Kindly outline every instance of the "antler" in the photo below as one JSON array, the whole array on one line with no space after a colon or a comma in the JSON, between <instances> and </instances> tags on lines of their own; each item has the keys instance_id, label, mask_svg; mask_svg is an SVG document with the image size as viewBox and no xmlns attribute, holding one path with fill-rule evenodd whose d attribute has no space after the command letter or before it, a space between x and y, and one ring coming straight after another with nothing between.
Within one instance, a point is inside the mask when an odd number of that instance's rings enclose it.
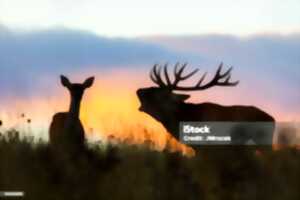
<instances>
[{"instance_id":1,"label":"antler","mask_svg":"<svg viewBox=\"0 0 300 200\"><path fill-rule=\"evenodd\" d=\"M187 65L187 63L185 63L179 67L180 63L176 63L174 70L174 81L172 82L168 73L168 64L165 64L163 68L164 74L164 80L161 76L161 71L162 67L157 64L156 63L150 73L150 77L152 81L161 87L167 88L171 90L191 91L200 90L204 90L214 86L235 86L240 82L238 81L234 82L230 82L231 76L231 72L233 68L234 67L231 67L226 71L223 74L222 71L223 63L220 64L212 80L205 84L203 84L203 82L207 74L208 73L204 73L195 86L192 87L178 86L178 83L185 80L189 78L195 74L200 70L196 69L186 75L183 75L183 71L184 71Z\"/></svg>"}]
</instances>

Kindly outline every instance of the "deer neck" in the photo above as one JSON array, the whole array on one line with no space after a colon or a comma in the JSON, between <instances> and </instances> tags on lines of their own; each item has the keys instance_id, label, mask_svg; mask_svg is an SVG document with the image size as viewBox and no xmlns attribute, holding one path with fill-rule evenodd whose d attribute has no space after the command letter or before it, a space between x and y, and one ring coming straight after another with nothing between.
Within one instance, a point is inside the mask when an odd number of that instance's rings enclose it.
<instances>
[{"instance_id":1,"label":"deer neck","mask_svg":"<svg viewBox=\"0 0 300 200\"><path fill-rule=\"evenodd\" d=\"M178 130L179 123L177 115L177 113L176 111L169 114L165 113L160 117L156 119L159 121L160 121L171 135L178 140L179 140L179 134L177 128Z\"/></svg>"},{"instance_id":2,"label":"deer neck","mask_svg":"<svg viewBox=\"0 0 300 200\"><path fill-rule=\"evenodd\" d=\"M78 119L79 117L80 112L80 108L81 98L76 98L72 96L71 97L71 101L69 109L69 117L73 119Z\"/></svg>"}]
</instances>

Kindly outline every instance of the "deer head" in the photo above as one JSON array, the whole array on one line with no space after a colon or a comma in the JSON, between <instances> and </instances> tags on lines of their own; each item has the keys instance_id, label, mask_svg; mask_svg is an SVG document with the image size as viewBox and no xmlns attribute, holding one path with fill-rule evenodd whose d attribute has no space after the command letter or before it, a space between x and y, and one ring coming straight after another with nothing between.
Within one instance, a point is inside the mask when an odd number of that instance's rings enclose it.
<instances>
[{"instance_id":1,"label":"deer head","mask_svg":"<svg viewBox=\"0 0 300 200\"><path fill-rule=\"evenodd\" d=\"M69 90L71 97L75 98L76 99L81 99L83 95L85 89L86 89L92 86L94 81L94 77L87 78L83 83L71 83L68 78L62 75L61 76L61 84Z\"/></svg>"},{"instance_id":2,"label":"deer head","mask_svg":"<svg viewBox=\"0 0 300 200\"><path fill-rule=\"evenodd\" d=\"M230 82L231 76L232 67L222 73L223 64L221 63L212 79L208 82L204 84L205 76L206 78L207 73L203 74L195 85L190 87L186 86L180 86L179 83L190 78L200 70L196 69L184 75L184 71L187 65L186 63L182 65L178 63L174 66L173 77L169 76L168 68L167 64L163 66L156 65L155 64L150 73L150 77L153 82L158 86L156 87L144 88L137 90L137 95L141 103L140 110L149 114L160 121L162 116L169 116L173 114L176 110L180 104L181 104L190 97L190 95L184 94L178 94L173 91L198 91L205 90L211 88L215 86L224 86L228 87L236 86L240 81ZM162 76L163 73L164 79Z\"/></svg>"}]
</instances>

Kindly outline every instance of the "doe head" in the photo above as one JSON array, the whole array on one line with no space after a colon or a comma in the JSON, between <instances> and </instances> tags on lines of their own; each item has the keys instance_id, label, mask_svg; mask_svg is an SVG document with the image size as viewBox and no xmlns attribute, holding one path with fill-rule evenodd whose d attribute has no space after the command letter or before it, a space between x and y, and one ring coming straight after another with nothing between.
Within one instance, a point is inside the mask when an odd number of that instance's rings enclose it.
<instances>
[{"instance_id":1,"label":"doe head","mask_svg":"<svg viewBox=\"0 0 300 200\"><path fill-rule=\"evenodd\" d=\"M84 92L84 90L92 86L94 81L94 77L90 77L86 79L83 83L71 83L67 77L63 75L60 76L61 82L61 84L68 89L72 97L79 98L81 98Z\"/></svg>"}]
</instances>

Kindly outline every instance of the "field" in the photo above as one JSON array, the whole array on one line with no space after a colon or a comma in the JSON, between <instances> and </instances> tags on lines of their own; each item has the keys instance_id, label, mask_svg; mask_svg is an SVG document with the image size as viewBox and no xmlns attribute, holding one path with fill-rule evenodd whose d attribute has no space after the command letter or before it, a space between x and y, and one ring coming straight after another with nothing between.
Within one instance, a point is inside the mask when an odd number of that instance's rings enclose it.
<instances>
[{"instance_id":1,"label":"field","mask_svg":"<svg viewBox=\"0 0 300 200\"><path fill-rule=\"evenodd\" d=\"M292 148L287 148L275 151L271 151L260 154L254 153L253 149L244 147L200 147L199 154L193 157L187 157L180 154L167 151L158 152L150 149L145 145L128 145L124 144L114 145L95 144L90 146L84 151L75 155L62 152L52 148L46 143L42 142L34 143L29 139L20 139L17 131L11 131L0 136L0 191L25 191L25 199L36 200L85 199L89 200L96 199L124 200L177 199L206 199L210 200L227 199L261 199L284 200L300 199L300 152Z\"/></svg>"}]
</instances>

